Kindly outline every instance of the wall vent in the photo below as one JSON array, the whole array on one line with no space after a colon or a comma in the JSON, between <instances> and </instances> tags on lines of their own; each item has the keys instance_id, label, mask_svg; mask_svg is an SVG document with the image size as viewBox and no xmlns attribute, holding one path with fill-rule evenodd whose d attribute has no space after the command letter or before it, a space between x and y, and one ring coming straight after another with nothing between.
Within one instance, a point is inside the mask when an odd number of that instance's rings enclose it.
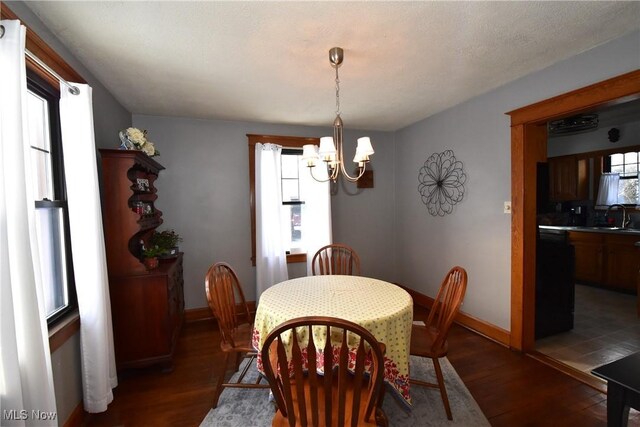
<instances>
[{"instance_id":1,"label":"wall vent","mask_svg":"<svg viewBox=\"0 0 640 427\"><path fill-rule=\"evenodd\" d=\"M580 115L558 120L552 121L548 123L548 131L549 135L564 135L589 131L594 130L598 128L598 114L587 114L585 115Z\"/></svg>"}]
</instances>

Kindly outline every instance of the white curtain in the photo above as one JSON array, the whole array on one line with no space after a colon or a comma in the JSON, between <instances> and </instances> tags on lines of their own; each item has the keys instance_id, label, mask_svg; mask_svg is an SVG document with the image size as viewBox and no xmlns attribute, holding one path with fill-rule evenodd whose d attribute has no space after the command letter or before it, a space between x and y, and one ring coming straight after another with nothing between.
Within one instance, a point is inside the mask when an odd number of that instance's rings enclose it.
<instances>
[{"instance_id":1,"label":"white curtain","mask_svg":"<svg viewBox=\"0 0 640 427\"><path fill-rule=\"evenodd\" d=\"M280 160L282 148L274 144L265 144L257 143L255 147L255 180L256 216L256 300L259 300L260 295L272 285L288 279L285 232L287 228L282 213L281 168Z\"/></svg>"},{"instance_id":2,"label":"white curtain","mask_svg":"<svg viewBox=\"0 0 640 427\"><path fill-rule=\"evenodd\" d=\"M603 173L600 178L598 193L596 203L596 209L606 209L610 205L618 203L619 173Z\"/></svg>"},{"instance_id":3,"label":"white curtain","mask_svg":"<svg viewBox=\"0 0 640 427\"><path fill-rule=\"evenodd\" d=\"M80 315L81 350L84 410L91 413L106 411L108 405L113 399L112 388L117 386L107 269L94 136L91 86L73 83L81 92L77 95L71 94L67 86L61 83L60 115L70 232L76 290Z\"/></svg>"},{"instance_id":4,"label":"white curtain","mask_svg":"<svg viewBox=\"0 0 640 427\"><path fill-rule=\"evenodd\" d=\"M5 28L5 34L0 40L0 303L1 311L0 334L0 407L3 426L24 425L50 425L52 421L38 421L31 418L32 410L56 412L56 405L41 276L40 272L30 166L28 154L26 112L25 28L17 21L2 20L0 24ZM8 419L5 411L27 411L28 420ZM19 412L12 418L22 418Z\"/></svg>"},{"instance_id":5,"label":"white curtain","mask_svg":"<svg viewBox=\"0 0 640 427\"><path fill-rule=\"evenodd\" d=\"M307 275L312 275L312 271L311 267L314 254L322 247L332 243L331 202L329 181L325 182L319 182L313 178L306 167L305 167L300 176L301 197L305 202L303 209L302 235L307 255ZM328 176L324 162L319 162L321 163L313 169L314 176L319 180L326 180Z\"/></svg>"}]
</instances>

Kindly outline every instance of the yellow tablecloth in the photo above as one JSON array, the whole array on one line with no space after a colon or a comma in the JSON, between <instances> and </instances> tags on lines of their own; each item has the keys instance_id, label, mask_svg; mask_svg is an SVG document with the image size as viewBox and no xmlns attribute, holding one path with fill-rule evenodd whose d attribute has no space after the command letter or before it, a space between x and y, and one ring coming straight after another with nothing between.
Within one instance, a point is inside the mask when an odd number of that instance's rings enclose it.
<instances>
[{"instance_id":1,"label":"yellow tablecloth","mask_svg":"<svg viewBox=\"0 0 640 427\"><path fill-rule=\"evenodd\" d=\"M385 363L385 381L392 386L406 402L410 404L409 383L409 356L413 309L413 302L411 296L401 288L393 284L372 278L353 276L330 275L328 276L310 276L285 281L271 287L261 295L256 314L253 335L253 346L259 351L267 336L276 326L290 319L306 316L329 316L349 320L364 327L386 346ZM261 360L257 368L262 371Z\"/></svg>"}]
</instances>

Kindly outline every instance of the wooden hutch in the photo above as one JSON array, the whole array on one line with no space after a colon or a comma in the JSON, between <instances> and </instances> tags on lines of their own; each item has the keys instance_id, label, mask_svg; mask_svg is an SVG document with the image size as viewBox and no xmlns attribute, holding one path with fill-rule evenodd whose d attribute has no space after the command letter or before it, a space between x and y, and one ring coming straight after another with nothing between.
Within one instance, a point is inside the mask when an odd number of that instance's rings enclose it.
<instances>
[{"instance_id":1,"label":"wooden hutch","mask_svg":"<svg viewBox=\"0 0 640 427\"><path fill-rule=\"evenodd\" d=\"M155 229L162 224L162 212L154 207L157 196L154 184L163 166L142 152L134 150L100 149L102 163L104 231L109 275L109 283L117 369L121 369L160 364L166 371L173 368L173 357L183 320L184 305L183 288L182 253L173 259L163 260L157 269L148 271L143 264L142 246L148 247L149 240Z\"/></svg>"}]
</instances>

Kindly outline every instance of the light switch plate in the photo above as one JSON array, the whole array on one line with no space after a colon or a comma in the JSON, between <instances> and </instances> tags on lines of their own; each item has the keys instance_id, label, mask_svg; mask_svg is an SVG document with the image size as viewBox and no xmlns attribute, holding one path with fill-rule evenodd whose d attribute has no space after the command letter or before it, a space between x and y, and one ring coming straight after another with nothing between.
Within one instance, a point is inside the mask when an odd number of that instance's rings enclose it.
<instances>
[{"instance_id":1,"label":"light switch plate","mask_svg":"<svg viewBox=\"0 0 640 427\"><path fill-rule=\"evenodd\" d=\"M512 214L511 201L505 201L504 204L504 213L507 214Z\"/></svg>"}]
</instances>

